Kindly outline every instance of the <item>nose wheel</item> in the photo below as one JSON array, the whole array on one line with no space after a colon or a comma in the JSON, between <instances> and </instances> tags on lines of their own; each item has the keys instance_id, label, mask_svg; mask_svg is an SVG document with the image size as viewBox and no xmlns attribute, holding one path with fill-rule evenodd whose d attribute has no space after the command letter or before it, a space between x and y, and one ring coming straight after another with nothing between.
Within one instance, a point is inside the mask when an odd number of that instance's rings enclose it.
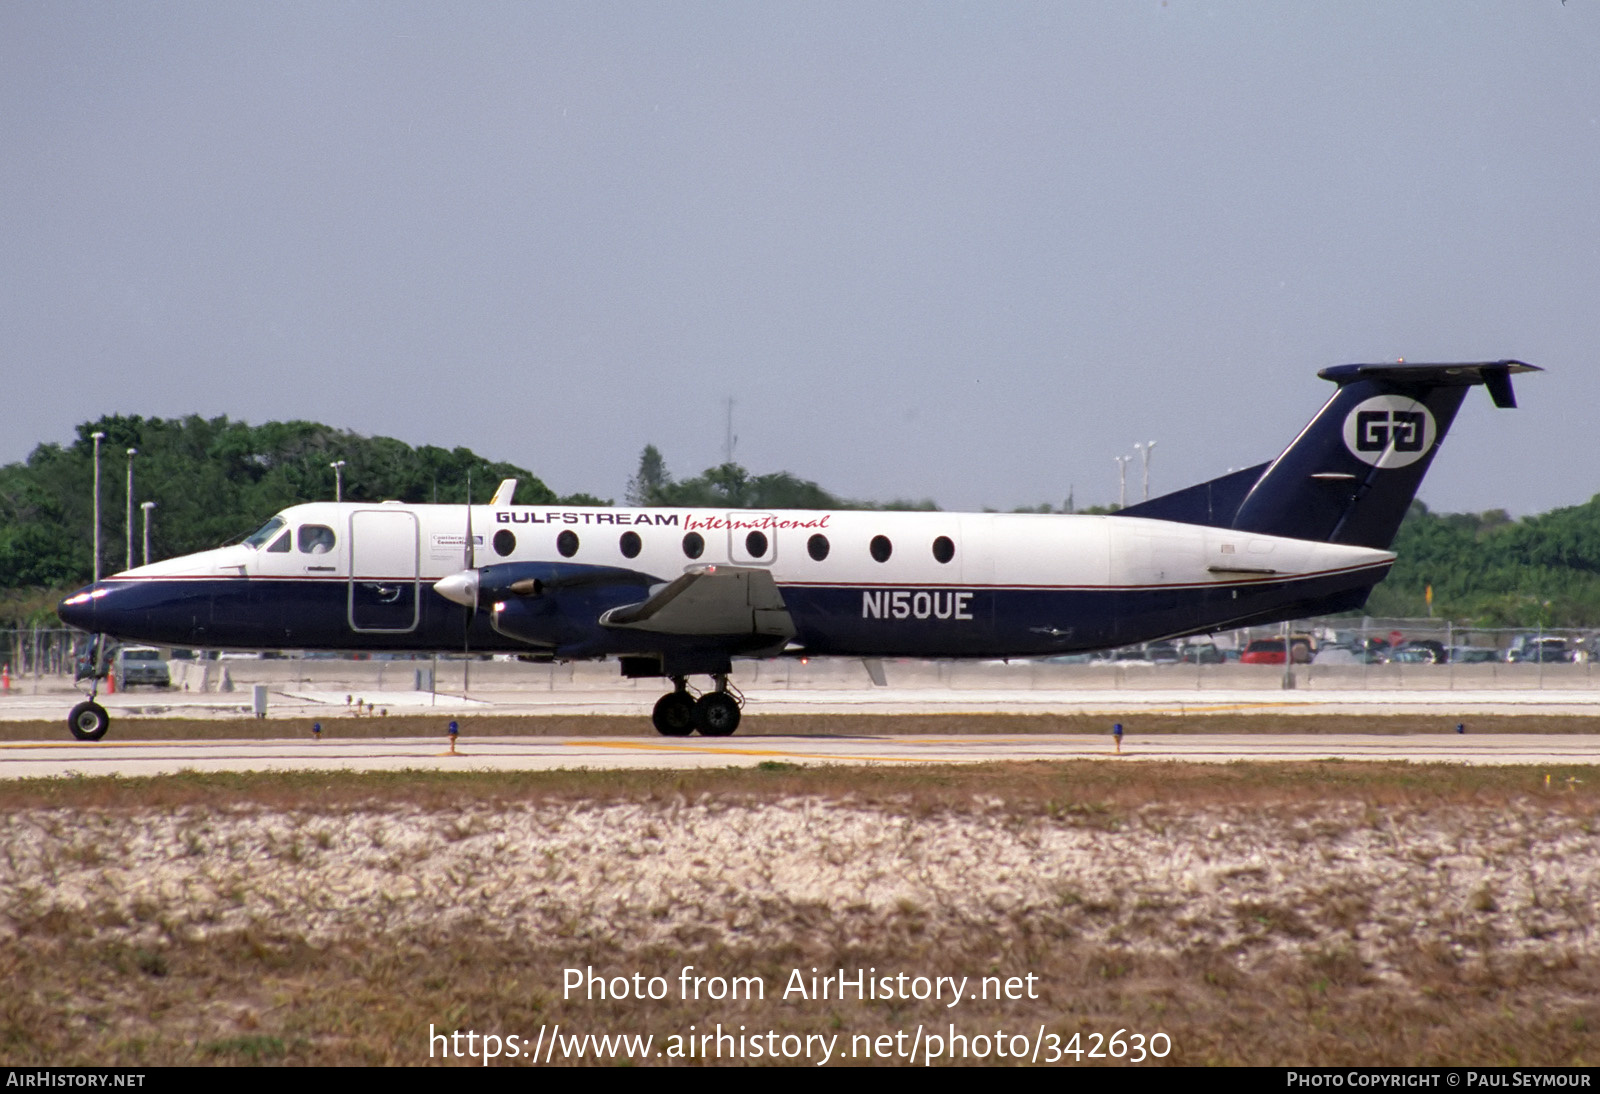
<instances>
[{"instance_id":1,"label":"nose wheel","mask_svg":"<svg viewBox=\"0 0 1600 1094\"><path fill-rule=\"evenodd\" d=\"M93 700L76 704L69 713L68 727L73 736L79 741L97 741L104 737L109 727L109 717L107 711Z\"/></svg>"},{"instance_id":2,"label":"nose wheel","mask_svg":"<svg viewBox=\"0 0 1600 1094\"><path fill-rule=\"evenodd\" d=\"M689 693L685 676L674 677L675 690L661 697L653 708L652 721L660 735L676 737L687 736L696 731L707 737L724 737L732 735L737 729L741 719L741 701L736 692L731 690L725 675L714 676L716 690L695 697Z\"/></svg>"}]
</instances>

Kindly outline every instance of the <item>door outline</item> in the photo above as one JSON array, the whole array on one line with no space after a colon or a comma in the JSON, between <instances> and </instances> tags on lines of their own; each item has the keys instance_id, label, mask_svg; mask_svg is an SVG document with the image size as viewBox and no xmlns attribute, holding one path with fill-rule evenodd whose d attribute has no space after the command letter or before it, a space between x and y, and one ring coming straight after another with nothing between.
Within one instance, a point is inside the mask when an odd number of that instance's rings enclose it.
<instances>
[{"instance_id":1,"label":"door outline","mask_svg":"<svg viewBox=\"0 0 1600 1094\"><path fill-rule=\"evenodd\" d=\"M416 514L406 510L386 509L365 509L351 512L347 526L347 622L353 632L367 634L401 634L414 632L420 621L420 531ZM403 595L409 585L411 597L411 619L403 626L375 626L358 622L357 586L382 598L387 587L396 587L396 596ZM360 554L363 542L371 544L364 559ZM362 573L368 569L398 571L391 573ZM403 544L409 539L409 563Z\"/></svg>"}]
</instances>

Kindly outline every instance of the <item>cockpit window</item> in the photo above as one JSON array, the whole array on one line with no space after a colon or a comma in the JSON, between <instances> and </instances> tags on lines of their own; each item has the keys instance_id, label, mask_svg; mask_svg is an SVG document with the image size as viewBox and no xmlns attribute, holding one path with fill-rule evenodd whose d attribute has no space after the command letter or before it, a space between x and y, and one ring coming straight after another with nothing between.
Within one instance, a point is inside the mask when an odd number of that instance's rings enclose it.
<instances>
[{"instance_id":1,"label":"cockpit window","mask_svg":"<svg viewBox=\"0 0 1600 1094\"><path fill-rule=\"evenodd\" d=\"M292 533L285 532L266 549L270 553L286 553L290 551L291 547Z\"/></svg>"},{"instance_id":2,"label":"cockpit window","mask_svg":"<svg viewBox=\"0 0 1600 1094\"><path fill-rule=\"evenodd\" d=\"M323 554L332 551L335 545L335 534L330 527L319 525L305 525L300 527L298 534L298 545L300 553Z\"/></svg>"},{"instance_id":3,"label":"cockpit window","mask_svg":"<svg viewBox=\"0 0 1600 1094\"><path fill-rule=\"evenodd\" d=\"M245 545L258 549L270 542L275 534L286 526L286 521L280 516L274 516L263 526L243 541Z\"/></svg>"}]
</instances>

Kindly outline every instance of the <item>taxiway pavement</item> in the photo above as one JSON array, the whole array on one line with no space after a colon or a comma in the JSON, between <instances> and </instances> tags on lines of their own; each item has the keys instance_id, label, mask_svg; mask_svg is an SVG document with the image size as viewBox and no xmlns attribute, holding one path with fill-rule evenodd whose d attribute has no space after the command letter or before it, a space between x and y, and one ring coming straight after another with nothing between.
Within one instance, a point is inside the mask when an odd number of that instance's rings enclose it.
<instances>
[{"instance_id":1,"label":"taxiway pavement","mask_svg":"<svg viewBox=\"0 0 1600 1094\"><path fill-rule=\"evenodd\" d=\"M1118 749L1111 735L1028 735L863 737L808 736L707 739L544 737L496 737L461 741L452 754L446 738L207 740L76 743L0 742L0 779L86 775L145 776L180 772L334 770L357 771L433 770L682 769L756 765L766 762L798 764L946 764L1094 759L1109 762L1179 761L1212 763L1306 761L1324 759L1492 764L1600 765L1600 736L1567 734L1271 735L1129 735Z\"/></svg>"}]
</instances>

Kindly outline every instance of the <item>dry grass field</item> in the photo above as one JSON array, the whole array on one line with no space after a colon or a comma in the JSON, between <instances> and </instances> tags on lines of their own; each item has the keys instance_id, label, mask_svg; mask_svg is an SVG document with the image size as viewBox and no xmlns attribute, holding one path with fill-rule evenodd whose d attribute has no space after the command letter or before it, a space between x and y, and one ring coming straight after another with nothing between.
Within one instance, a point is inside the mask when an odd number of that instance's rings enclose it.
<instances>
[{"instance_id":1,"label":"dry grass field","mask_svg":"<svg viewBox=\"0 0 1600 1094\"><path fill-rule=\"evenodd\" d=\"M697 772L187 775L145 780L73 778L0 784L0 1064L227 1063L409 1064L430 1062L429 1028L532 1038L559 1023L563 1034L652 1034L643 1062L672 1063L667 1038L714 1029L837 1038L834 1060L872 1038L917 1030L1056 1039L1167 1034L1176 1064L1592 1064L1600 1054L1600 783L1586 770L1334 763L1218 766L1087 762L928 769L763 768ZM784 999L793 972L873 969L878 976L1035 977L1033 999ZM564 969L663 978L661 1000L563 998ZM764 999L681 999L683 967L705 976L760 977ZM583 1062L613 1062L590 1045Z\"/></svg>"}]
</instances>

